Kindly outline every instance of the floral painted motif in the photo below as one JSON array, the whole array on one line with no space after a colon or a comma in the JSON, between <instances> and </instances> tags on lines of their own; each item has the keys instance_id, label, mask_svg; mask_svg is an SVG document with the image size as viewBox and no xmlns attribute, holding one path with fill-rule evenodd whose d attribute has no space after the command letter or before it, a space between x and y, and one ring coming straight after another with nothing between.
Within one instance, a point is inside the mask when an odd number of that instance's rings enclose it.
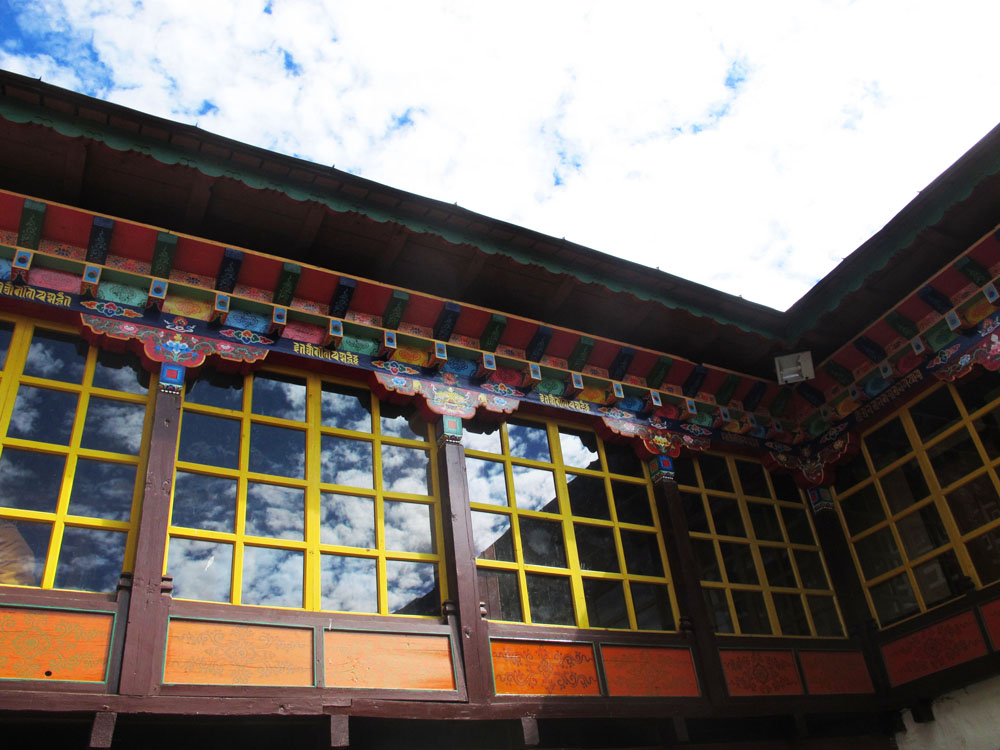
<instances>
[{"instance_id":1,"label":"floral painted motif","mask_svg":"<svg viewBox=\"0 0 1000 750\"><path fill-rule=\"evenodd\" d=\"M657 428L627 420L602 417L603 423L612 433L627 437L637 437L642 440L647 452L652 455L664 455L675 457L679 455L682 446L694 450L706 450L710 444L709 440L703 438Z\"/></svg>"},{"instance_id":2,"label":"floral painted motif","mask_svg":"<svg viewBox=\"0 0 1000 750\"><path fill-rule=\"evenodd\" d=\"M143 314L109 301L97 300L85 300L80 302L81 306L85 307L105 316L110 317L141 318Z\"/></svg>"},{"instance_id":3,"label":"floral painted motif","mask_svg":"<svg viewBox=\"0 0 1000 750\"><path fill-rule=\"evenodd\" d=\"M150 267L149 263L135 259L116 255L108 255L105 261L106 266L145 275L149 275Z\"/></svg>"},{"instance_id":4,"label":"floral painted motif","mask_svg":"<svg viewBox=\"0 0 1000 750\"><path fill-rule=\"evenodd\" d=\"M166 328L181 333L190 333L194 331L195 327L193 324L189 325L187 320L183 317L175 317L174 319L165 323Z\"/></svg>"},{"instance_id":5,"label":"floral painted motif","mask_svg":"<svg viewBox=\"0 0 1000 750\"><path fill-rule=\"evenodd\" d=\"M487 382L480 385L481 388L497 395L503 396L524 397L524 393L504 383Z\"/></svg>"},{"instance_id":6,"label":"floral painted motif","mask_svg":"<svg viewBox=\"0 0 1000 750\"><path fill-rule=\"evenodd\" d=\"M231 329L223 329L219 331L220 335L230 338L245 344L258 344L269 345L275 343L272 339L265 337L254 331L246 329L241 330Z\"/></svg>"},{"instance_id":7,"label":"floral painted motif","mask_svg":"<svg viewBox=\"0 0 1000 750\"><path fill-rule=\"evenodd\" d=\"M394 375L403 374L411 375L415 374L419 374L420 370L403 363L392 360L388 361L380 360L376 360L371 363L373 366L391 373Z\"/></svg>"}]
</instances>

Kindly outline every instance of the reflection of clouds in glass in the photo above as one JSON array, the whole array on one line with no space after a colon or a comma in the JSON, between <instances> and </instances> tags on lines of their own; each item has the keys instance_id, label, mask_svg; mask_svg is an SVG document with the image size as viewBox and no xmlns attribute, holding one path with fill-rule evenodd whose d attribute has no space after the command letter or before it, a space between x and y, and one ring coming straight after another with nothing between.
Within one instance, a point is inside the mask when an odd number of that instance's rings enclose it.
<instances>
[{"instance_id":1,"label":"reflection of clouds in glass","mask_svg":"<svg viewBox=\"0 0 1000 750\"><path fill-rule=\"evenodd\" d=\"M581 432L572 432L560 430L559 436L562 455L564 464L579 468L592 468L596 470L601 470L595 435Z\"/></svg>"},{"instance_id":2,"label":"reflection of clouds in glass","mask_svg":"<svg viewBox=\"0 0 1000 750\"><path fill-rule=\"evenodd\" d=\"M361 488L374 488L372 443L324 435L321 439L321 482Z\"/></svg>"},{"instance_id":3,"label":"reflection of clouds in glass","mask_svg":"<svg viewBox=\"0 0 1000 750\"><path fill-rule=\"evenodd\" d=\"M430 495L429 456L425 450L405 448L397 446L382 445L382 463L383 489L389 491L425 495Z\"/></svg>"},{"instance_id":4,"label":"reflection of clouds in glass","mask_svg":"<svg viewBox=\"0 0 1000 750\"><path fill-rule=\"evenodd\" d=\"M93 386L102 388L136 394L146 394L148 391L149 373L140 367L137 356L130 354L120 354L104 351L99 351L93 377Z\"/></svg>"},{"instance_id":5,"label":"reflection of clouds in glass","mask_svg":"<svg viewBox=\"0 0 1000 750\"><path fill-rule=\"evenodd\" d=\"M67 382L78 383L82 381L86 358L86 346L76 339L59 333L37 330L33 337L23 370L24 374Z\"/></svg>"},{"instance_id":6,"label":"reflection of clouds in glass","mask_svg":"<svg viewBox=\"0 0 1000 750\"><path fill-rule=\"evenodd\" d=\"M236 480L177 471L175 477L175 485L171 521L172 525L222 532L233 532L235 524L237 485Z\"/></svg>"},{"instance_id":7,"label":"reflection of clouds in glass","mask_svg":"<svg viewBox=\"0 0 1000 750\"><path fill-rule=\"evenodd\" d=\"M481 424L469 425L464 423L463 428L462 443L466 449L500 454L502 451L499 424L489 426Z\"/></svg>"},{"instance_id":8,"label":"reflection of clouds in glass","mask_svg":"<svg viewBox=\"0 0 1000 750\"><path fill-rule=\"evenodd\" d=\"M249 483L247 491L246 516L246 534L265 537L300 540L304 538L304 526L305 492L300 489L257 483Z\"/></svg>"},{"instance_id":9,"label":"reflection of clouds in glass","mask_svg":"<svg viewBox=\"0 0 1000 750\"><path fill-rule=\"evenodd\" d=\"M305 465L305 431L295 430L260 424L251 424L249 470L253 472L300 478L304 477Z\"/></svg>"},{"instance_id":10,"label":"reflection of clouds in glass","mask_svg":"<svg viewBox=\"0 0 1000 750\"><path fill-rule=\"evenodd\" d=\"M176 538L171 538L169 544L167 574L173 576L173 597L220 602L228 602L230 597L232 558L232 545Z\"/></svg>"},{"instance_id":11,"label":"reflection of clouds in glass","mask_svg":"<svg viewBox=\"0 0 1000 750\"><path fill-rule=\"evenodd\" d=\"M385 546L387 550L427 553L435 553L432 506L413 503L396 502L386 500L384 504L385 534Z\"/></svg>"},{"instance_id":12,"label":"reflection of clouds in glass","mask_svg":"<svg viewBox=\"0 0 1000 750\"><path fill-rule=\"evenodd\" d=\"M20 385L18 391L8 430L8 436L17 438L65 445L69 445L78 398L76 394L24 385Z\"/></svg>"},{"instance_id":13,"label":"reflection of clouds in glass","mask_svg":"<svg viewBox=\"0 0 1000 750\"><path fill-rule=\"evenodd\" d=\"M66 527L63 534L54 584L56 588L104 592L112 592L116 590L123 563L127 534L119 532L71 527Z\"/></svg>"},{"instance_id":14,"label":"reflection of clouds in glass","mask_svg":"<svg viewBox=\"0 0 1000 750\"><path fill-rule=\"evenodd\" d=\"M521 517L519 521L521 546L523 559L526 564L542 565L553 567L566 567L566 559L562 527L561 523Z\"/></svg>"},{"instance_id":15,"label":"reflection of clouds in glass","mask_svg":"<svg viewBox=\"0 0 1000 750\"><path fill-rule=\"evenodd\" d=\"M288 378L278 375L261 373L254 376L252 392L252 411L258 414L298 421L305 421L306 402L306 386L303 380L295 378Z\"/></svg>"},{"instance_id":16,"label":"reflection of clouds in glass","mask_svg":"<svg viewBox=\"0 0 1000 750\"><path fill-rule=\"evenodd\" d=\"M511 422L508 422L507 428L510 454L513 456L542 461L549 461L550 457L546 430L544 426Z\"/></svg>"},{"instance_id":17,"label":"reflection of clouds in glass","mask_svg":"<svg viewBox=\"0 0 1000 750\"><path fill-rule=\"evenodd\" d=\"M375 548L374 499L331 493L321 493L321 522L320 537L321 543L364 548Z\"/></svg>"},{"instance_id":18,"label":"reflection of clouds in glass","mask_svg":"<svg viewBox=\"0 0 1000 750\"><path fill-rule=\"evenodd\" d=\"M65 464L65 456L5 448L0 456L0 505L8 507L47 512L55 512Z\"/></svg>"},{"instance_id":19,"label":"reflection of clouds in glass","mask_svg":"<svg viewBox=\"0 0 1000 750\"><path fill-rule=\"evenodd\" d=\"M324 383L322 392L321 417L323 426L362 432L371 432L371 414L370 395L367 391L328 383Z\"/></svg>"},{"instance_id":20,"label":"reflection of clouds in glass","mask_svg":"<svg viewBox=\"0 0 1000 750\"><path fill-rule=\"evenodd\" d=\"M509 517L499 514L477 512L473 511L472 515L475 555L487 559L496 559L513 561L513 551Z\"/></svg>"},{"instance_id":21,"label":"reflection of clouds in glass","mask_svg":"<svg viewBox=\"0 0 1000 750\"><path fill-rule=\"evenodd\" d=\"M386 562L389 612L395 614L409 614L440 615L440 606L436 564L390 560Z\"/></svg>"},{"instance_id":22,"label":"reflection of clouds in glass","mask_svg":"<svg viewBox=\"0 0 1000 750\"><path fill-rule=\"evenodd\" d=\"M427 424L417 414L415 409L411 406L400 406L390 403L380 402L380 430L382 435L418 440L427 440Z\"/></svg>"},{"instance_id":23,"label":"reflection of clouds in glass","mask_svg":"<svg viewBox=\"0 0 1000 750\"><path fill-rule=\"evenodd\" d=\"M115 464L84 459L79 459L76 466L68 510L68 514L124 521L129 521L136 476L135 465Z\"/></svg>"},{"instance_id":24,"label":"reflection of clouds in glass","mask_svg":"<svg viewBox=\"0 0 1000 750\"><path fill-rule=\"evenodd\" d=\"M196 379L188 384L185 390L184 401L188 402L229 409L242 410L244 377L240 375L221 373L209 367L205 367L201 370Z\"/></svg>"},{"instance_id":25,"label":"reflection of clouds in glass","mask_svg":"<svg viewBox=\"0 0 1000 750\"><path fill-rule=\"evenodd\" d=\"M553 472L515 465L512 470L516 504L518 508L550 512L558 512Z\"/></svg>"},{"instance_id":26,"label":"reflection of clouds in glass","mask_svg":"<svg viewBox=\"0 0 1000 750\"><path fill-rule=\"evenodd\" d=\"M377 562L373 559L327 555L321 555L322 605L323 610L377 613Z\"/></svg>"},{"instance_id":27,"label":"reflection of clouds in glass","mask_svg":"<svg viewBox=\"0 0 1000 750\"><path fill-rule=\"evenodd\" d=\"M123 402L103 398L93 397L89 401L81 444L84 448L117 452L137 455L140 449L142 432L145 416L145 405Z\"/></svg>"},{"instance_id":28,"label":"reflection of clouds in glass","mask_svg":"<svg viewBox=\"0 0 1000 750\"><path fill-rule=\"evenodd\" d=\"M242 603L268 606L303 607L302 594L303 558L302 552L247 546L244 551Z\"/></svg>"},{"instance_id":29,"label":"reflection of clouds in glass","mask_svg":"<svg viewBox=\"0 0 1000 750\"><path fill-rule=\"evenodd\" d=\"M508 502L503 463L472 458L467 458L466 461L469 495L470 502L483 503L506 506Z\"/></svg>"},{"instance_id":30,"label":"reflection of clouds in glass","mask_svg":"<svg viewBox=\"0 0 1000 750\"><path fill-rule=\"evenodd\" d=\"M232 419L224 419L183 410L178 455L179 460L235 469L239 467L240 422Z\"/></svg>"}]
</instances>

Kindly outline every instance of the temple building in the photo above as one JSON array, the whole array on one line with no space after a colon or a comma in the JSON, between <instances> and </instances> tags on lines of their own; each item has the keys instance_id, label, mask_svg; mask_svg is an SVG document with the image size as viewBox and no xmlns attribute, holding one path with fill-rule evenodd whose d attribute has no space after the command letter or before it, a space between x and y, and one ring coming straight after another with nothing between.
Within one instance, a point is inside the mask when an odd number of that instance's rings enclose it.
<instances>
[{"instance_id":1,"label":"temple building","mask_svg":"<svg viewBox=\"0 0 1000 750\"><path fill-rule=\"evenodd\" d=\"M8 73L0 73L0 727L7 742L46 740L63 747L590 748L886 748L945 737L940 698L972 724L998 710L983 698L1000 674L1000 243L1000 127L991 132L785 313L448 204Z\"/></svg>"}]
</instances>

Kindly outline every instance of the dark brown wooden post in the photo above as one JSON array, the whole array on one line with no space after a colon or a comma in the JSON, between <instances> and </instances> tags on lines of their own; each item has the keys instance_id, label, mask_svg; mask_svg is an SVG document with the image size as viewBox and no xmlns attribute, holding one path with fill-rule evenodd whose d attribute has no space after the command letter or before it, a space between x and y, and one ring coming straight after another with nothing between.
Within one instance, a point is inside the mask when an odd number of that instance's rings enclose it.
<instances>
[{"instance_id":1,"label":"dark brown wooden post","mask_svg":"<svg viewBox=\"0 0 1000 750\"><path fill-rule=\"evenodd\" d=\"M116 724L117 716L116 712L99 712L94 715L89 742L89 748L111 748Z\"/></svg>"},{"instance_id":2,"label":"dark brown wooden post","mask_svg":"<svg viewBox=\"0 0 1000 750\"><path fill-rule=\"evenodd\" d=\"M445 416L436 425L438 444L438 474L441 480L441 495L447 576L449 594L457 604L462 659L467 683L468 698L471 703L484 703L492 696L490 673L488 635L480 606L468 490L466 463L461 439L462 431L461 418Z\"/></svg>"},{"instance_id":3,"label":"dark brown wooden post","mask_svg":"<svg viewBox=\"0 0 1000 750\"><path fill-rule=\"evenodd\" d=\"M164 364L162 369L155 407L142 507L138 530L135 561L123 652L119 692L128 695L158 694L172 582L163 572L171 492L180 420L181 400L177 378L183 379L184 367Z\"/></svg>"},{"instance_id":4,"label":"dark brown wooden post","mask_svg":"<svg viewBox=\"0 0 1000 750\"><path fill-rule=\"evenodd\" d=\"M333 714L328 717L330 734L330 748L337 750L349 748L350 744L349 733L349 716L346 714Z\"/></svg>"},{"instance_id":5,"label":"dark brown wooden post","mask_svg":"<svg viewBox=\"0 0 1000 750\"><path fill-rule=\"evenodd\" d=\"M679 606L679 630L688 633L693 640L693 656L705 697L714 703L724 700L728 694L711 618L702 595L699 570L688 530L687 522L674 478L672 461L668 457L658 456L649 463L657 510Z\"/></svg>"}]
</instances>

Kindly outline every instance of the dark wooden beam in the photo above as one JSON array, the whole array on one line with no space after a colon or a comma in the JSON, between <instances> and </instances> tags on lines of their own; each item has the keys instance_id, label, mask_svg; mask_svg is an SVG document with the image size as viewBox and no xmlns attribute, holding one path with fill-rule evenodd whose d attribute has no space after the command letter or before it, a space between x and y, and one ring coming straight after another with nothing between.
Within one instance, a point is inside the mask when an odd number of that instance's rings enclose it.
<instances>
[{"instance_id":1,"label":"dark wooden beam","mask_svg":"<svg viewBox=\"0 0 1000 750\"><path fill-rule=\"evenodd\" d=\"M401 226L397 226L388 240L384 245L379 255L379 266L382 272L386 273L390 272L399 257L403 251L409 239L409 230Z\"/></svg>"},{"instance_id":2,"label":"dark wooden beam","mask_svg":"<svg viewBox=\"0 0 1000 750\"><path fill-rule=\"evenodd\" d=\"M465 265L457 280L456 287L456 297L460 298L467 299L469 289L476 281L486 262L487 254L481 251L475 251Z\"/></svg>"},{"instance_id":3,"label":"dark wooden beam","mask_svg":"<svg viewBox=\"0 0 1000 750\"><path fill-rule=\"evenodd\" d=\"M190 233L198 233L204 220L212 194L215 178L198 171L196 171L188 196L185 208L183 223L186 231Z\"/></svg>"},{"instance_id":4,"label":"dark wooden beam","mask_svg":"<svg viewBox=\"0 0 1000 750\"><path fill-rule=\"evenodd\" d=\"M340 749L349 748L350 744L349 733L349 716L345 714L329 714L330 747L334 749Z\"/></svg>"},{"instance_id":5,"label":"dark wooden beam","mask_svg":"<svg viewBox=\"0 0 1000 750\"><path fill-rule=\"evenodd\" d=\"M89 748L111 748L116 724L117 714L113 712L99 712L94 715L89 742Z\"/></svg>"},{"instance_id":6,"label":"dark wooden beam","mask_svg":"<svg viewBox=\"0 0 1000 750\"><path fill-rule=\"evenodd\" d=\"M539 729L537 719L530 717L522 717L520 721L521 727L521 734L524 747L537 747L540 743Z\"/></svg>"},{"instance_id":7,"label":"dark wooden beam","mask_svg":"<svg viewBox=\"0 0 1000 750\"><path fill-rule=\"evenodd\" d=\"M324 219L326 215L327 209L324 205L316 202L311 202L306 216L300 225L295 237L293 245L295 249L304 251L311 247L315 242Z\"/></svg>"},{"instance_id":8,"label":"dark wooden beam","mask_svg":"<svg viewBox=\"0 0 1000 750\"><path fill-rule=\"evenodd\" d=\"M555 290L547 297L544 308L545 316L546 319L552 318L559 310L578 283L572 276L564 275Z\"/></svg>"},{"instance_id":9,"label":"dark wooden beam","mask_svg":"<svg viewBox=\"0 0 1000 750\"><path fill-rule=\"evenodd\" d=\"M77 139L70 142L65 151L66 159L63 180L63 201L71 204L79 204L81 198L88 153L87 145L81 140Z\"/></svg>"}]
</instances>

